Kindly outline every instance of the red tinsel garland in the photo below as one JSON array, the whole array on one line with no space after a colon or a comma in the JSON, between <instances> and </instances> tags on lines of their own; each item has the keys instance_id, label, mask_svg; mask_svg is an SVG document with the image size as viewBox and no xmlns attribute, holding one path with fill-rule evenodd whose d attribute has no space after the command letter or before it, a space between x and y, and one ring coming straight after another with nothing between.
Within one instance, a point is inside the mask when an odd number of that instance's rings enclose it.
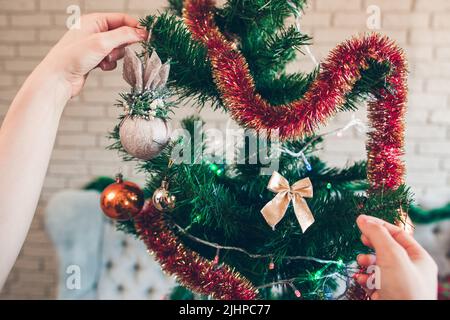
<instances>
[{"instance_id":1,"label":"red tinsel garland","mask_svg":"<svg viewBox=\"0 0 450 320\"><path fill-rule=\"evenodd\" d=\"M186 287L198 293L211 296L216 299L231 300L252 300L257 298L258 292L249 281L226 265L220 266L202 257L197 253L187 249L179 240L173 232L167 228L161 212L157 211L151 204L147 203L140 214L135 219L135 226L140 237L144 242L149 250L153 252L156 259L167 273L176 276L178 281Z\"/></svg>"},{"instance_id":2,"label":"red tinsel garland","mask_svg":"<svg viewBox=\"0 0 450 320\"><path fill-rule=\"evenodd\" d=\"M403 184L404 166L399 157L403 154L404 136L404 117L407 93L406 80L406 65L403 52L388 39L374 34L344 42L331 52L328 58L321 66L321 72L302 99L285 105L272 106L256 92L254 80L251 76L246 60L233 43L227 40L215 25L213 13L214 0L185 0L184 19L194 37L206 46L213 69L213 75L225 106L229 109L232 117L247 127L257 129L278 130L280 137L285 139L300 137L311 133L336 112L361 76L361 71L369 68L369 61L388 62L391 68L391 72L386 80L391 90L378 90L372 93L376 100L369 103L369 118L372 128L367 145L368 155L368 178L371 184L372 190L394 189ZM258 293L249 281L233 271L227 266L220 267L186 248L168 228L159 211L147 205L135 219L136 229L149 249L155 253L156 258L166 272L176 275L183 285L199 293L212 296L217 299L255 299Z\"/></svg>"},{"instance_id":3,"label":"red tinsel garland","mask_svg":"<svg viewBox=\"0 0 450 320\"><path fill-rule=\"evenodd\" d=\"M404 137L404 116L407 97L406 64L403 51L387 38L374 34L360 38L355 38L341 44L331 52L327 60L321 64L321 72L302 99L284 105L272 106L256 92L255 84L244 56L237 50L235 44L227 40L215 24L213 12L215 2L211 0L186 0L184 6L184 20L194 38L203 43L208 48L208 55L212 65L214 78L225 105L232 117L244 126L255 129L278 130L281 138L285 139L299 137L312 133L317 127L337 112L338 108L343 105L347 95L361 77L361 71L367 69L371 60L381 63L388 62L392 70L386 80L391 90L378 90L372 94L377 99L369 103L369 118L372 129L367 143L368 157L368 179L373 190L394 189L403 184L404 166L399 157L403 155Z\"/></svg>"}]
</instances>

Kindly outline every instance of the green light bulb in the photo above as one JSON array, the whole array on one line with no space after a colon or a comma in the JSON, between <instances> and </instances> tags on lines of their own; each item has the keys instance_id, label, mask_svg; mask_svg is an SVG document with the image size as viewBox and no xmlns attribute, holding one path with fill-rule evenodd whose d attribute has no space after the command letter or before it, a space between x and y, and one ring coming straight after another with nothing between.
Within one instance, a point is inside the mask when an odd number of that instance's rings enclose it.
<instances>
[{"instance_id":1,"label":"green light bulb","mask_svg":"<svg viewBox=\"0 0 450 320\"><path fill-rule=\"evenodd\" d=\"M317 280L321 279L322 275L322 273L320 270L316 272L313 277L314 280Z\"/></svg>"}]
</instances>

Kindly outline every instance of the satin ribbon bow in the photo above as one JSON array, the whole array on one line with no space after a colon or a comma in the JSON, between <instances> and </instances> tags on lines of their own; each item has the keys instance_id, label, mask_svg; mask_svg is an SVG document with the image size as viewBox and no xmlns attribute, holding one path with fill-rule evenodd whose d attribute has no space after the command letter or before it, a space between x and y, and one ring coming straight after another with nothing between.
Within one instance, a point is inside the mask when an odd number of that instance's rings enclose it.
<instances>
[{"instance_id":1,"label":"satin ribbon bow","mask_svg":"<svg viewBox=\"0 0 450 320\"><path fill-rule=\"evenodd\" d=\"M291 200L292 200L295 214L302 230L304 233L314 222L314 218L304 198L313 198L313 187L309 178L302 179L290 186L288 181L280 174L278 172L274 171L267 187L271 191L278 194L269 202L265 205L261 212L268 224L274 229L277 224L281 221L285 214Z\"/></svg>"}]
</instances>

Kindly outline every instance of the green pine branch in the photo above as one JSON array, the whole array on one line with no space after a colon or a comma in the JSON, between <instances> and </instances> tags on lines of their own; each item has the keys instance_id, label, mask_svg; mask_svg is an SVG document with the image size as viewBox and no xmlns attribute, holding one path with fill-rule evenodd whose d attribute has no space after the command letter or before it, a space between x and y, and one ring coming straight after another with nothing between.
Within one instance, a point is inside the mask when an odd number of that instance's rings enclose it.
<instances>
[{"instance_id":1,"label":"green pine branch","mask_svg":"<svg viewBox=\"0 0 450 320\"><path fill-rule=\"evenodd\" d=\"M150 196L164 177L169 177L171 193L177 197L177 208L165 216L168 222L173 222L187 230L193 235L205 240L242 248L253 253L272 254L276 265L275 270L268 270L268 260L250 258L241 252L229 251L221 252L220 261L231 265L257 286L286 278L296 277L295 285L303 292L306 299L323 298L326 293L323 288L333 289L336 285L332 280L322 279L319 275L342 271L339 266L303 260L287 262L285 257L302 255L346 262L354 261L356 254L365 250L359 239L360 233L355 223L356 217L362 213L374 215L391 222L399 218L399 207L407 212L412 196L407 187L403 186L394 191L382 190L367 197L366 162L358 162L348 167L339 169L328 166L315 153L324 139L313 136L283 143L283 147L295 152L303 151L312 168L308 169L302 159L283 153L280 158L278 171L291 183L308 176L314 185L314 197L306 200L316 220L306 233L302 233L291 205L274 232L261 217L260 209L275 196L266 188L270 177L260 175L263 163L231 165L201 161L195 164L180 163L167 168L172 152L177 147L193 159L195 147L192 140L181 138L170 145L157 158L147 161L139 161L128 155L121 146L118 125L111 134L113 142L110 148L118 151L126 161L137 161L138 170L147 175L145 193ZM224 7L215 10L216 24L231 41L235 41L247 60L259 93L273 105L288 103L301 98L317 77L319 68L309 74L285 72L286 64L294 60L298 51L310 42L310 38L293 28L285 27L285 20L304 8L306 0L229 0ZM180 17L182 10L182 0L169 0L169 11L158 17L150 15L141 21L144 26L152 30L152 39L144 48L149 51L155 49L163 61L171 60L171 72L168 87L183 101L192 100L198 105L210 104L214 108L224 108L212 76L206 49L193 39ZM392 90L385 84L390 72L390 64L370 61L368 69L363 72L340 110L355 110L362 101L375 98L374 94L383 90ZM207 259L214 259L217 250L193 241L182 234L177 233L184 244ZM187 118L181 125L192 134L199 118ZM132 221L118 224L121 230L135 234ZM288 299L293 298L292 292L287 291L275 298ZM262 298L274 298L269 289L261 291ZM247 144L243 145L244 159L250 159ZM190 295L181 291L181 296ZM198 146L203 150L206 144Z\"/></svg>"}]
</instances>

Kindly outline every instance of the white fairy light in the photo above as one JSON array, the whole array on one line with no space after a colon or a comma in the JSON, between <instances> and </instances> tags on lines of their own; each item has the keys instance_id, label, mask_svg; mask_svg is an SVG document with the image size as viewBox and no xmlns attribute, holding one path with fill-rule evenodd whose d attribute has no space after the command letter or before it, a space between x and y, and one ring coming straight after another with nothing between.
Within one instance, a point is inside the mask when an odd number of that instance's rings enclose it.
<instances>
[{"instance_id":1,"label":"white fairy light","mask_svg":"<svg viewBox=\"0 0 450 320\"><path fill-rule=\"evenodd\" d=\"M358 118L353 114L351 120L343 127L337 129L317 136L305 145L299 152L295 152L283 147L279 149L281 152L289 155L296 158L302 158L307 166L308 161L305 161L306 157L304 153L309 146L318 139L324 137L329 136L334 134L340 138L343 134L343 133L354 127L361 133L366 133L368 129L366 124L362 120Z\"/></svg>"},{"instance_id":2,"label":"white fairy light","mask_svg":"<svg viewBox=\"0 0 450 320\"><path fill-rule=\"evenodd\" d=\"M340 136L346 131L354 127L355 127L358 132L362 134L367 132L367 125L360 119L355 117L357 116L353 115L352 115L351 119L346 126L345 126L337 132L337 135Z\"/></svg>"},{"instance_id":3,"label":"white fairy light","mask_svg":"<svg viewBox=\"0 0 450 320\"><path fill-rule=\"evenodd\" d=\"M293 2L289 0L288 3L291 7L294 12L295 22L296 31L301 32L302 28L301 27L301 11L297 8ZM305 47L304 45L305 51L306 53L311 60L317 68L319 66L319 62L318 61L312 52L309 46L307 44Z\"/></svg>"},{"instance_id":4,"label":"white fairy light","mask_svg":"<svg viewBox=\"0 0 450 320\"><path fill-rule=\"evenodd\" d=\"M227 246L205 240L195 236L191 234L185 229L179 225L173 222L173 227L175 228L185 236L191 240L196 242L207 246L216 249L216 257L218 257L220 250L235 251L241 252L246 255L250 258L257 259L273 259L274 255L272 254L257 254L251 253L244 249L239 247ZM312 257L310 256L285 256L282 260L291 261L301 260L306 261L312 261L317 263L331 265L335 265L342 268L346 268L345 263L341 259L337 260L330 260Z\"/></svg>"}]
</instances>

